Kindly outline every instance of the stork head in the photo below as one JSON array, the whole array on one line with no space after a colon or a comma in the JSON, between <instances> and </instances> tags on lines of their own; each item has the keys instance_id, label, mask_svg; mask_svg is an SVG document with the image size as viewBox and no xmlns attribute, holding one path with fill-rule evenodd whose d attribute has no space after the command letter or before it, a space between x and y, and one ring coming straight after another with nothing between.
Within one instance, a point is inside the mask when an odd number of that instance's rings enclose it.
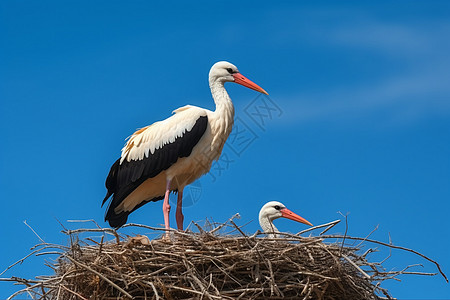
<instances>
[{"instance_id":1,"label":"stork head","mask_svg":"<svg viewBox=\"0 0 450 300\"><path fill-rule=\"evenodd\" d=\"M263 89L259 86L248 79L240 73L236 66L228 62L224 61L221 61L214 64L211 69L209 73L209 79L211 83L216 81L224 83L227 82L234 82L267 95L269 94Z\"/></svg>"},{"instance_id":2,"label":"stork head","mask_svg":"<svg viewBox=\"0 0 450 300\"><path fill-rule=\"evenodd\" d=\"M262 227L264 226L261 224L264 220L268 220L271 222L276 219L283 217L289 219L305 224L312 226L310 222L296 214L291 211L285 207L285 205L280 202L276 201L270 201L263 206L260 211L259 216L259 220Z\"/></svg>"}]
</instances>

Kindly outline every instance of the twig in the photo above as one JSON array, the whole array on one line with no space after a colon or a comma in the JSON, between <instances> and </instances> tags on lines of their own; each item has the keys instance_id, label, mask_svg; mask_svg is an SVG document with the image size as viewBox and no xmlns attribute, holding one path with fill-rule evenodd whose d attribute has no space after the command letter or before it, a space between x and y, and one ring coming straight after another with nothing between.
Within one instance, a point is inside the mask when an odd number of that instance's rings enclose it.
<instances>
[{"instance_id":1,"label":"twig","mask_svg":"<svg viewBox=\"0 0 450 300\"><path fill-rule=\"evenodd\" d=\"M89 300L78 293L75 292L63 285L61 285L61 287L69 292L82 299L83 300Z\"/></svg>"},{"instance_id":2,"label":"twig","mask_svg":"<svg viewBox=\"0 0 450 300\"><path fill-rule=\"evenodd\" d=\"M139 227L148 229L156 231L162 231L167 232L165 231L173 232L177 232L178 230L170 228L168 229L158 227L154 227L146 225L134 223L128 223L124 225L120 228L133 227Z\"/></svg>"},{"instance_id":3,"label":"twig","mask_svg":"<svg viewBox=\"0 0 450 300\"><path fill-rule=\"evenodd\" d=\"M307 232L317 229L321 228L326 227L328 226L329 228L322 232L326 232L327 231L336 225L340 222L342 221L340 220L336 220L325 224L310 227L295 234L296 235L298 236Z\"/></svg>"},{"instance_id":4,"label":"twig","mask_svg":"<svg viewBox=\"0 0 450 300\"><path fill-rule=\"evenodd\" d=\"M159 300L160 298L155 286L154 285L152 282L148 282L149 285L151 286L156 298L156 300Z\"/></svg>"},{"instance_id":5,"label":"twig","mask_svg":"<svg viewBox=\"0 0 450 300\"><path fill-rule=\"evenodd\" d=\"M54 217L55 219L60 225L64 230L68 230L67 229L58 218Z\"/></svg>"},{"instance_id":6,"label":"twig","mask_svg":"<svg viewBox=\"0 0 450 300\"><path fill-rule=\"evenodd\" d=\"M237 213L231 217L227 222L221 224L215 228L210 231L210 233L213 233L219 230L225 226L229 222L235 219L235 218L239 218L241 217L239 213Z\"/></svg>"},{"instance_id":7,"label":"twig","mask_svg":"<svg viewBox=\"0 0 450 300\"><path fill-rule=\"evenodd\" d=\"M392 249L393 248L389 247L389 255L379 263L382 264L386 261L386 260L390 258L392 253ZM388 233L389 240L389 244L392 245L392 241L390 233Z\"/></svg>"},{"instance_id":8,"label":"twig","mask_svg":"<svg viewBox=\"0 0 450 300\"><path fill-rule=\"evenodd\" d=\"M323 235L324 234L335 226L340 222L340 220L336 220L339 221L339 222L337 222L333 224L332 224L326 228L321 232L320 231L319 235Z\"/></svg>"},{"instance_id":9,"label":"twig","mask_svg":"<svg viewBox=\"0 0 450 300\"><path fill-rule=\"evenodd\" d=\"M376 231L377 229L378 231L379 225L378 225L365 237L366 239L369 238L372 234L372 233ZM359 247L364 241L364 240L362 241L358 244L354 247L356 248L360 248Z\"/></svg>"},{"instance_id":10,"label":"twig","mask_svg":"<svg viewBox=\"0 0 450 300\"><path fill-rule=\"evenodd\" d=\"M414 250L404 247L399 246L395 246L395 245L382 242L375 240L363 238L346 236L335 235L331 235L325 236L326 235L320 237L323 238L345 238L353 240L363 240L367 242L378 244L396 249L398 249L410 252L415 254L435 264L439 271L439 272L448 283L448 280L446 276L443 272L440 266L437 262L426 256Z\"/></svg>"},{"instance_id":11,"label":"twig","mask_svg":"<svg viewBox=\"0 0 450 300\"><path fill-rule=\"evenodd\" d=\"M93 269L86 265L77 261L71 257L67 255L65 257L67 258L73 263L97 275L107 282L112 286L128 297L132 299L133 297L127 292L120 287L109 279L99 272Z\"/></svg>"},{"instance_id":12,"label":"twig","mask_svg":"<svg viewBox=\"0 0 450 300\"><path fill-rule=\"evenodd\" d=\"M344 216L341 212L337 212L340 214L344 217L345 217L345 231L344 236L343 236L340 250L339 254L343 253L342 252L347 234L348 228L348 217L347 219L348 214Z\"/></svg>"},{"instance_id":13,"label":"twig","mask_svg":"<svg viewBox=\"0 0 450 300\"><path fill-rule=\"evenodd\" d=\"M200 234L204 234L205 233L205 229L204 231L203 228L195 222L193 221L192 223L197 227L200 233Z\"/></svg>"},{"instance_id":14,"label":"twig","mask_svg":"<svg viewBox=\"0 0 450 300\"><path fill-rule=\"evenodd\" d=\"M173 286L175 285L169 287L175 289L180 290L186 292L192 293L200 295L203 295L203 292L200 292L192 289L184 288L177 286ZM209 297L216 299L222 299L222 297L218 296L209 295Z\"/></svg>"},{"instance_id":15,"label":"twig","mask_svg":"<svg viewBox=\"0 0 450 300\"><path fill-rule=\"evenodd\" d=\"M40 249L36 250L35 250L30 253L21 259L17 261L11 265L7 267L4 271L0 273L0 277L1 276L6 272L13 267L18 264L22 264L23 262L24 261L29 257L36 253L37 253L42 250Z\"/></svg>"},{"instance_id":16,"label":"twig","mask_svg":"<svg viewBox=\"0 0 450 300\"><path fill-rule=\"evenodd\" d=\"M28 221L24 220L23 223L35 234L42 243L46 243L45 242L37 233L27 222Z\"/></svg>"},{"instance_id":17,"label":"twig","mask_svg":"<svg viewBox=\"0 0 450 300\"><path fill-rule=\"evenodd\" d=\"M343 254L342 253L342 257L343 257L353 266L364 276L368 279L370 279L372 278L357 265L347 256Z\"/></svg>"}]
</instances>

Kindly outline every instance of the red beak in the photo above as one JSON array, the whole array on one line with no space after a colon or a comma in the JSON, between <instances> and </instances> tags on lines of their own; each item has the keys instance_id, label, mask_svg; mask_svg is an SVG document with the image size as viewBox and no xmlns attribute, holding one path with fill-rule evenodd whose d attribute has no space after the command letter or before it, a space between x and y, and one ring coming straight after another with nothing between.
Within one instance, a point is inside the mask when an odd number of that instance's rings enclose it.
<instances>
[{"instance_id":1,"label":"red beak","mask_svg":"<svg viewBox=\"0 0 450 300\"><path fill-rule=\"evenodd\" d=\"M246 77L239 73L235 73L231 75L233 76L235 81L234 82L244 86L246 87L262 93L268 95L268 94L266 91L256 84L248 79Z\"/></svg>"},{"instance_id":2,"label":"red beak","mask_svg":"<svg viewBox=\"0 0 450 300\"><path fill-rule=\"evenodd\" d=\"M313 226L310 222L296 214L289 210L290 209L285 208L283 209L281 209L280 212L282 213L282 217L289 219L305 224L312 226Z\"/></svg>"}]
</instances>

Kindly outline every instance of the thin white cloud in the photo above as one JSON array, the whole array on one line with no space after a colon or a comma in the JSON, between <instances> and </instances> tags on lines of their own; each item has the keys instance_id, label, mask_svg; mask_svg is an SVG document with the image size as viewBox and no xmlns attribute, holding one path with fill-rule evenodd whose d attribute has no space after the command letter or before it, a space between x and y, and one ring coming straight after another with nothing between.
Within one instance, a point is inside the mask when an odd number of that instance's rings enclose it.
<instances>
[{"instance_id":1,"label":"thin white cloud","mask_svg":"<svg viewBox=\"0 0 450 300\"><path fill-rule=\"evenodd\" d=\"M411 24L376 21L370 18L358 19L358 26L345 24L338 27L320 28L321 31L328 31L321 43L348 48L348 52L365 49L372 54L384 56L388 59L394 59L402 61L403 68L394 72L388 72L388 78L374 79L372 83L349 83L333 90L324 90L319 93L303 93L284 97L284 100L280 99L280 104L290 108L284 119L291 122L350 119L384 115L385 119L395 123L409 122L426 117L438 115L450 115L450 39L448 33L450 29L450 21L431 21L425 24Z\"/></svg>"},{"instance_id":2,"label":"thin white cloud","mask_svg":"<svg viewBox=\"0 0 450 300\"><path fill-rule=\"evenodd\" d=\"M381 51L388 55L394 55L403 57L405 59L417 59L419 55L426 59L435 59L438 57L428 56L438 54L447 60L449 59L450 41L449 37L450 27L450 22L446 20L436 21L431 21L424 24L401 24L390 22L383 22L371 19L367 19L356 26L345 26L334 28L332 33L328 37L328 42L343 46L362 48Z\"/></svg>"},{"instance_id":3,"label":"thin white cloud","mask_svg":"<svg viewBox=\"0 0 450 300\"><path fill-rule=\"evenodd\" d=\"M380 83L369 86L351 86L337 90L329 91L318 94L301 94L285 98L279 101L283 107L290 107L285 116L288 122L299 122L329 120L354 119L363 118L375 114L385 114L392 122L400 122L411 121L424 117L425 115L450 114L450 85L441 78L431 77L423 73L415 76L393 78Z\"/></svg>"}]
</instances>

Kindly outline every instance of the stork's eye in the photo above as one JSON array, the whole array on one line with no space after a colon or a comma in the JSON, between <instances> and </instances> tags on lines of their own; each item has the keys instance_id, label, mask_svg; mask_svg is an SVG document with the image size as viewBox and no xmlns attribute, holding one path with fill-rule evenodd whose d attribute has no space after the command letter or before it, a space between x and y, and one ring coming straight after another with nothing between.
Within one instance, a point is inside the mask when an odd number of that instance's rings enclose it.
<instances>
[{"instance_id":1,"label":"stork's eye","mask_svg":"<svg viewBox=\"0 0 450 300\"><path fill-rule=\"evenodd\" d=\"M226 69L231 75L233 72L232 68L228 68Z\"/></svg>"},{"instance_id":2,"label":"stork's eye","mask_svg":"<svg viewBox=\"0 0 450 300\"><path fill-rule=\"evenodd\" d=\"M280 206L278 205L277 205L273 207L277 210L280 210Z\"/></svg>"}]
</instances>

